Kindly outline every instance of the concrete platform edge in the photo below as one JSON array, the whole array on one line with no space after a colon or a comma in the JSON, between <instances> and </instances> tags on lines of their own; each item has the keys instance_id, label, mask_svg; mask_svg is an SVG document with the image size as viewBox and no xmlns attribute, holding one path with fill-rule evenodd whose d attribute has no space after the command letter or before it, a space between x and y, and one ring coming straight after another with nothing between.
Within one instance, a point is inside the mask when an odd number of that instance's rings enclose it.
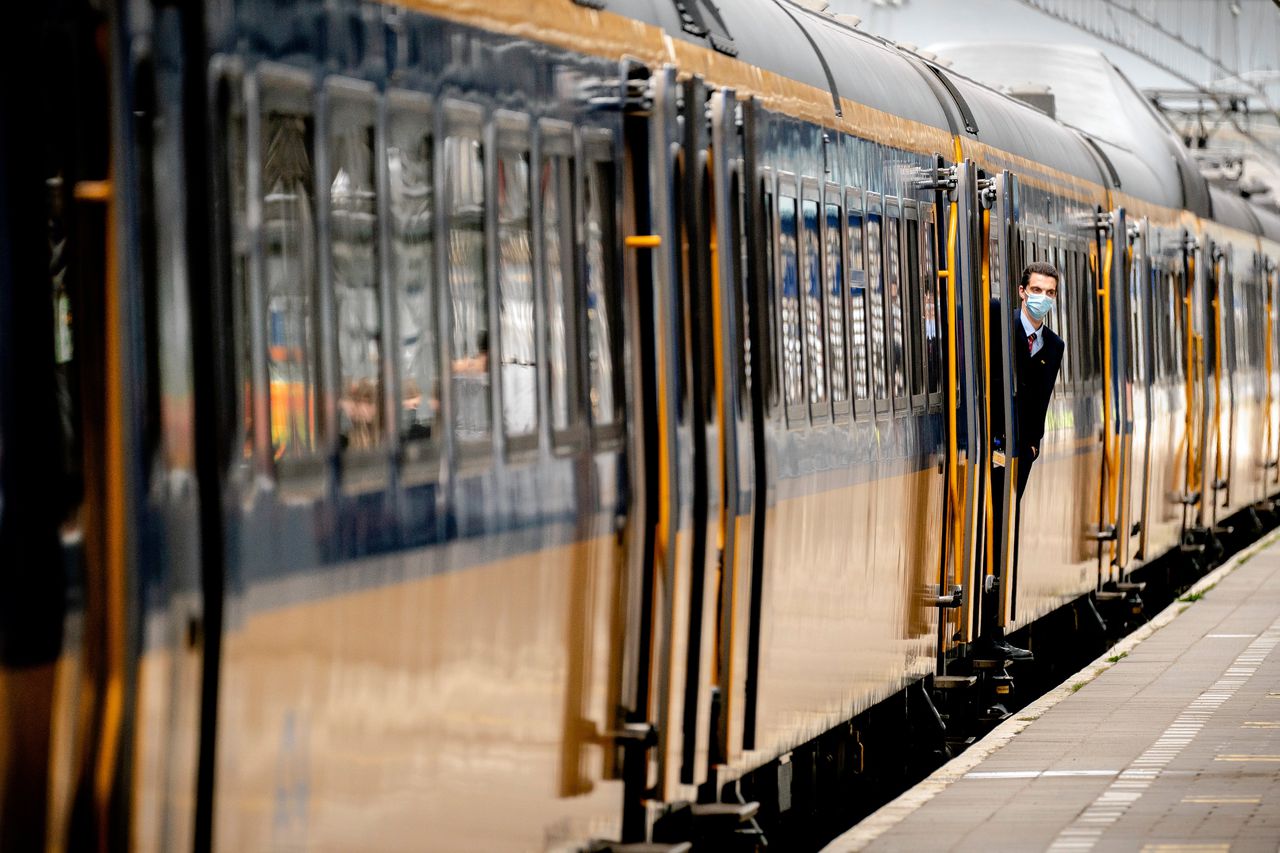
<instances>
[{"instance_id":1,"label":"concrete platform edge","mask_svg":"<svg viewBox=\"0 0 1280 853\"><path fill-rule=\"evenodd\" d=\"M1175 600L1147 623L1120 641L1082 669L995 728L979 741L916 785L857 824L824 848L827 853L842 853L861 850L1006 744L1051 708L1115 664L1112 659L1128 652L1178 616L1194 603ZM1225 563L1199 580L1183 596L1205 593L1245 562L1280 539L1280 530L1276 530L1236 554Z\"/></svg>"}]
</instances>

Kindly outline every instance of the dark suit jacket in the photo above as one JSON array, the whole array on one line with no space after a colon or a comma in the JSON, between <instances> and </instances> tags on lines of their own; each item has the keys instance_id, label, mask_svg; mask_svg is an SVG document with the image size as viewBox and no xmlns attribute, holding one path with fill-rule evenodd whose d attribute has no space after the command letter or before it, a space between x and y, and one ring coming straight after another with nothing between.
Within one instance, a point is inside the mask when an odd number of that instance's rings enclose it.
<instances>
[{"instance_id":1,"label":"dark suit jacket","mask_svg":"<svg viewBox=\"0 0 1280 853\"><path fill-rule=\"evenodd\" d=\"M1055 385L1065 347L1061 338L1046 325L1042 325L1039 334L1043 336L1043 345L1034 357L1029 356L1025 344L1015 347L1015 371L1017 379L1017 412L1018 452L1023 470L1029 470L1032 459L1030 448L1040 448L1048 405ZM992 431L1004 444L1003 385L1001 348L1003 340L999 325L1000 300L993 300L991 307L991 349L990 380ZM1020 318L1014 316L1015 335L1025 343Z\"/></svg>"}]
</instances>

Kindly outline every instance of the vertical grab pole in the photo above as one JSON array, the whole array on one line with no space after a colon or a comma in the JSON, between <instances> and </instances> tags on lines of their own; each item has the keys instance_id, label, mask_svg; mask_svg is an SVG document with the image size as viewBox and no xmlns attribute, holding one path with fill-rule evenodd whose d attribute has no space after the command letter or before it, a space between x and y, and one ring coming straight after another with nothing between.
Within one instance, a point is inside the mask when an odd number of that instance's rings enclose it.
<instances>
[{"instance_id":1,"label":"vertical grab pole","mask_svg":"<svg viewBox=\"0 0 1280 853\"><path fill-rule=\"evenodd\" d=\"M1016 415L1016 362L1013 347L1019 345L1021 326L1016 319L1018 307L1014 303L1015 284L1020 267L1016 255L1016 228L1019 217L1017 177L1007 170L997 177L994 184L993 213L996 243L990 280L993 289L999 286L999 292L991 294L1000 298L1000 315L997 332L1003 341L1000 364L1003 422L991 427L1001 429L1005 437L1002 460L996 456L995 464L1004 466L1004 475L1001 487L1003 511L997 521L994 552L1000 585L998 624L1005 628L1016 618L1017 552L1016 547L1020 509L1017 494L1020 461L1018 432L1020 428Z\"/></svg>"},{"instance_id":2,"label":"vertical grab pole","mask_svg":"<svg viewBox=\"0 0 1280 853\"><path fill-rule=\"evenodd\" d=\"M953 247L955 263L950 281L958 302L958 317L948 318L959 323L957 342L961 356L962 384L957 385L958 396L965 408L963 482L963 531L959 553L963 555L957 584L967 590L963 600L960 633L962 643L974 640L975 605L982 581L982 540L988 466L987 444L989 440L985 414L986 378L980 367L986 363L986 355L977 351L977 347L986 342L986 331L979 326L981 314L974 303L982 293L977 252L975 244L979 209L976 167L970 159L959 165L956 186L956 227Z\"/></svg>"}]
</instances>

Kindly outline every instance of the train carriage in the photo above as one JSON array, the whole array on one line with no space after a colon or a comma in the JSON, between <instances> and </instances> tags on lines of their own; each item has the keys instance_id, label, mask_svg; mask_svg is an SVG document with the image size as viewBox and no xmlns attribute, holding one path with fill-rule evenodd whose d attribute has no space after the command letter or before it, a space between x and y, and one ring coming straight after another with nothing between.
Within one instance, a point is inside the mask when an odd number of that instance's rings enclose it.
<instances>
[{"instance_id":1,"label":"train carriage","mask_svg":"<svg viewBox=\"0 0 1280 853\"><path fill-rule=\"evenodd\" d=\"M1280 451L1275 292L1280 218L1207 185L1155 118L1139 110L1122 132L1071 126L925 58L798 5L548 0L487 4L227 1L204 6L68 3L70 41L40 57L18 47L5 62L77 60L37 91L64 99L94 67L110 70L110 131L79 116L56 125L93 152L46 151L36 182L6 159L5 206L43 212L6 222L0 346L37 354L30 373L3 373L4 552L67 565L71 595L6 569L3 593L39 599L26 618L2 624L5 694L36 696L5 774L36 773L49 793L28 821L9 819L19 795L4 789L6 840L158 849L619 849L638 841L752 844L755 837L819 839L808 805L944 754L944 726L931 701L974 684L973 660L992 623L1044 649L1060 641L1053 613L1133 595L1140 569L1172 551L1206 562L1230 525L1272 510ZM1067 344L1035 474L1019 502L1015 362L1018 273L1033 259L1063 272L1051 325ZM82 477L62 505L19 506L49 472ZM59 12L26 10L18 31L45 29ZM34 270L50 284L37 300L15 285ZM5 141L31 97L4 104ZM29 423L9 415L28 394L41 401Z\"/></svg>"}]
</instances>

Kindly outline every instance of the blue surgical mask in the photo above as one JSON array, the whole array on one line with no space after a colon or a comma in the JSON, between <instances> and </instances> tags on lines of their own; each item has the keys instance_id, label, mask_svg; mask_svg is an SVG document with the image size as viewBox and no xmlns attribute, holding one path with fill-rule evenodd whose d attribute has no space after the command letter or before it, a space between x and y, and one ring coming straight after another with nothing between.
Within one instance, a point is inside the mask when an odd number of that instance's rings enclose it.
<instances>
[{"instance_id":1,"label":"blue surgical mask","mask_svg":"<svg viewBox=\"0 0 1280 853\"><path fill-rule=\"evenodd\" d=\"M1029 315L1036 321L1042 321L1052 309L1055 301L1050 297L1044 294L1033 294L1027 295L1024 301L1024 305Z\"/></svg>"}]
</instances>

